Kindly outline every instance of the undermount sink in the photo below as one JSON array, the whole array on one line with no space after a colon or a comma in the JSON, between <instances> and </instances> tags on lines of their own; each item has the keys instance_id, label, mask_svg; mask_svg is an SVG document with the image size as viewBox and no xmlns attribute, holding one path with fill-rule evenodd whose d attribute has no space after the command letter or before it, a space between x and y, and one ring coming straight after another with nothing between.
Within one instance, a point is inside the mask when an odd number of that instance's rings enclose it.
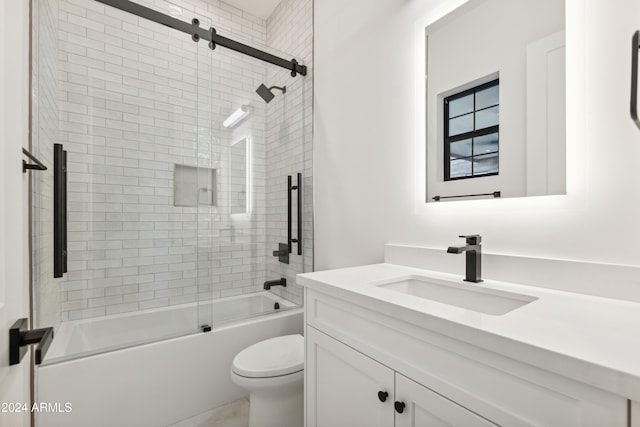
<instances>
[{"instance_id":1,"label":"undermount sink","mask_svg":"<svg viewBox=\"0 0 640 427\"><path fill-rule=\"evenodd\" d=\"M503 315L538 299L537 297L485 288L474 285L453 282L414 275L388 282L376 284L376 286L396 292L446 304L491 315Z\"/></svg>"}]
</instances>

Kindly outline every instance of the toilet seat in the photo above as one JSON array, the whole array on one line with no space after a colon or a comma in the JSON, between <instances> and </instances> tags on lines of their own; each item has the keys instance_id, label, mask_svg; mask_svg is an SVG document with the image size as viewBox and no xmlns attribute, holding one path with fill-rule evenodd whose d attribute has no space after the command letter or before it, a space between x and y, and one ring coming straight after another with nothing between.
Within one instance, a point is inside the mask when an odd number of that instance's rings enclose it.
<instances>
[{"instance_id":1,"label":"toilet seat","mask_svg":"<svg viewBox=\"0 0 640 427\"><path fill-rule=\"evenodd\" d=\"M250 378L267 378L287 375L302 371L304 363L304 339L302 335L297 334L272 338L257 343L248 347L237 354L233 360L232 371L239 376Z\"/></svg>"}]
</instances>

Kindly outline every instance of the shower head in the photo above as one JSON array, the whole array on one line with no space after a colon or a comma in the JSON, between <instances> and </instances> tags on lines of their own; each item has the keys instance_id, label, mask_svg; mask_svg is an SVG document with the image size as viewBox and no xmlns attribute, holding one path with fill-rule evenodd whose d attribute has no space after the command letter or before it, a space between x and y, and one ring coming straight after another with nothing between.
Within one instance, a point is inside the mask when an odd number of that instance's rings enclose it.
<instances>
[{"instance_id":1,"label":"shower head","mask_svg":"<svg viewBox=\"0 0 640 427\"><path fill-rule=\"evenodd\" d=\"M261 84L256 91L261 98L267 103L269 103L275 96L272 91L272 89L276 89L281 90L283 94L286 93L286 86L281 87L273 86L268 88L263 84Z\"/></svg>"}]
</instances>

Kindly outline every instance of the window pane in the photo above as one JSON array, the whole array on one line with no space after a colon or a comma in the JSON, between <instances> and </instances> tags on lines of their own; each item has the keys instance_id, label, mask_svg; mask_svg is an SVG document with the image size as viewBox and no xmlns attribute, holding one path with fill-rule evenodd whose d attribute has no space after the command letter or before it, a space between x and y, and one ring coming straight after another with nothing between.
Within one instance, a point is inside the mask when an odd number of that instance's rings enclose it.
<instances>
[{"instance_id":1,"label":"window pane","mask_svg":"<svg viewBox=\"0 0 640 427\"><path fill-rule=\"evenodd\" d=\"M449 132L448 136L453 136L468 132L473 131L473 113L449 120Z\"/></svg>"},{"instance_id":2,"label":"window pane","mask_svg":"<svg viewBox=\"0 0 640 427\"><path fill-rule=\"evenodd\" d=\"M458 141L450 144L450 155L451 159L454 159L462 157L469 157L473 155L472 150L472 139L467 139L465 140Z\"/></svg>"},{"instance_id":3,"label":"window pane","mask_svg":"<svg viewBox=\"0 0 640 427\"><path fill-rule=\"evenodd\" d=\"M499 173L499 160L498 153L491 154L474 157L474 175L481 175L495 173Z\"/></svg>"},{"instance_id":4,"label":"window pane","mask_svg":"<svg viewBox=\"0 0 640 427\"><path fill-rule=\"evenodd\" d=\"M469 94L469 95L449 101L449 114L448 118L452 118L458 116L472 112L474 107L473 93Z\"/></svg>"},{"instance_id":5,"label":"window pane","mask_svg":"<svg viewBox=\"0 0 640 427\"><path fill-rule=\"evenodd\" d=\"M466 177L472 175L471 165L472 167L471 158L464 159L451 159L450 166L450 179L457 178Z\"/></svg>"},{"instance_id":6,"label":"window pane","mask_svg":"<svg viewBox=\"0 0 640 427\"><path fill-rule=\"evenodd\" d=\"M476 109L480 109L500 104L499 103L499 87L500 86L496 85L480 91L476 92Z\"/></svg>"},{"instance_id":7,"label":"window pane","mask_svg":"<svg viewBox=\"0 0 640 427\"><path fill-rule=\"evenodd\" d=\"M499 137L497 132L492 134L486 135L479 137L474 138L474 154L479 155L496 152L499 150Z\"/></svg>"},{"instance_id":8,"label":"window pane","mask_svg":"<svg viewBox=\"0 0 640 427\"><path fill-rule=\"evenodd\" d=\"M494 126L499 124L499 107L497 106L476 112L476 130L483 129L489 127Z\"/></svg>"}]
</instances>

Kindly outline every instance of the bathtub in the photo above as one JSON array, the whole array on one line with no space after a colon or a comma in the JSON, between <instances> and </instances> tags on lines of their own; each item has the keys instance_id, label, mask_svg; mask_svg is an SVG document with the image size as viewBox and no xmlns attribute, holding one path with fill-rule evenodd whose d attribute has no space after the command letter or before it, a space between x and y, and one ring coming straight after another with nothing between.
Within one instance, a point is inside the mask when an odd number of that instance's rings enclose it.
<instances>
[{"instance_id":1,"label":"bathtub","mask_svg":"<svg viewBox=\"0 0 640 427\"><path fill-rule=\"evenodd\" d=\"M48 405L62 410L36 413L37 425L42 427L129 426L165 426L207 411L242 397L247 394L232 382L229 374L232 360L235 354L247 346L264 339L286 334L303 333L303 310L267 291L212 301L198 307L191 304L120 315L63 323L59 328L44 363L36 371L36 402L60 405ZM213 330L185 335L185 331L194 330L198 320L196 307L212 318ZM280 310L274 310L274 302L279 302Z\"/></svg>"}]
</instances>

